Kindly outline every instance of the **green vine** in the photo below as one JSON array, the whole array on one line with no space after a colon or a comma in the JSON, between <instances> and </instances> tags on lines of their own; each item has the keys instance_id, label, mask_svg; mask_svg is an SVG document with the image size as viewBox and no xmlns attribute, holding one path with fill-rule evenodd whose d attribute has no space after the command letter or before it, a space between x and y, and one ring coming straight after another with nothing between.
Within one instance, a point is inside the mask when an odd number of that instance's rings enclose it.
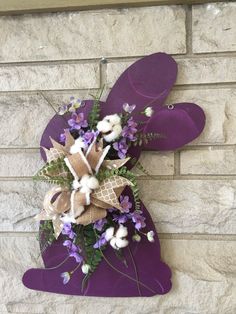
<instances>
[{"instance_id":1,"label":"green vine","mask_svg":"<svg viewBox=\"0 0 236 314\"><path fill-rule=\"evenodd\" d=\"M158 133L148 132L150 133L143 133L141 132L136 135L137 139L134 143L134 146L142 146L143 144L145 145L149 143L149 142L158 138L159 138L163 137Z\"/></svg>"},{"instance_id":2,"label":"green vine","mask_svg":"<svg viewBox=\"0 0 236 314\"><path fill-rule=\"evenodd\" d=\"M88 119L89 125L91 130L95 129L98 122L99 122L100 114L100 100L104 90L104 85L98 92L95 96L93 95L91 95L94 99L93 105L88 117Z\"/></svg>"},{"instance_id":3,"label":"green vine","mask_svg":"<svg viewBox=\"0 0 236 314\"><path fill-rule=\"evenodd\" d=\"M64 157L60 157L59 159L53 160L49 163L46 163L33 178L34 180L38 181L42 181L58 185L63 187L67 187L69 188L73 179L73 177L66 165L64 159Z\"/></svg>"}]
</instances>

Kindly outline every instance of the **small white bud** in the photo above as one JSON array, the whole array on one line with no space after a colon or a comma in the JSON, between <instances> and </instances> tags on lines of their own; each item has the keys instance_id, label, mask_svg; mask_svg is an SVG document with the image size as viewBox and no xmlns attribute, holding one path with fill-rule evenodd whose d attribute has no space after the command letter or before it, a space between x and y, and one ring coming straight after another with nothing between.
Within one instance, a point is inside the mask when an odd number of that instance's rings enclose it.
<instances>
[{"instance_id":1,"label":"small white bud","mask_svg":"<svg viewBox=\"0 0 236 314\"><path fill-rule=\"evenodd\" d=\"M140 242L141 240L141 236L140 235L136 233L136 235L135 233L132 237L132 240L136 242Z\"/></svg>"},{"instance_id":2,"label":"small white bud","mask_svg":"<svg viewBox=\"0 0 236 314\"><path fill-rule=\"evenodd\" d=\"M144 113L147 117L151 117L153 115L154 111L152 107L147 107L146 109L145 107Z\"/></svg>"},{"instance_id":3,"label":"small white bud","mask_svg":"<svg viewBox=\"0 0 236 314\"><path fill-rule=\"evenodd\" d=\"M154 238L154 234L155 236L154 231L149 231L147 234L147 238L149 242L154 242L155 241Z\"/></svg>"},{"instance_id":4,"label":"small white bud","mask_svg":"<svg viewBox=\"0 0 236 314\"><path fill-rule=\"evenodd\" d=\"M92 267L88 264L83 264L81 268L81 269L84 274L88 274L91 268Z\"/></svg>"}]
</instances>

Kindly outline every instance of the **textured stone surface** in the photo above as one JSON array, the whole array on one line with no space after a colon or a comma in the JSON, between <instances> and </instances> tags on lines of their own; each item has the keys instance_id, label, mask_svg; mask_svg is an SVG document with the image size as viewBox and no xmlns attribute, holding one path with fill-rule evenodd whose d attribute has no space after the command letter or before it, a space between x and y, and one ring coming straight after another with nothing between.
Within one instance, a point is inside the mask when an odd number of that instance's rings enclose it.
<instances>
[{"instance_id":1,"label":"textured stone surface","mask_svg":"<svg viewBox=\"0 0 236 314\"><path fill-rule=\"evenodd\" d=\"M150 298L124 298L120 299L112 298L96 298L76 297L37 292L26 289L21 282L21 277L27 268L41 265L40 260L37 260L38 250L37 240L33 237L17 236L9 237L1 236L0 241L1 247L5 247L0 256L0 272L1 276L0 287L0 298L2 305L2 309L10 313L51 314L94 313L94 304L96 304L96 313L112 313L117 314L122 313L129 314L133 313L142 314L156 313L157 308L160 314L170 314L175 313L179 314L188 313L209 313L209 308L211 314L226 313L230 314L235 312L235 268L236 256L235 243L223 241L177 240L162 240L161 243L163 260L171 266L173 273L173 288L170 293L164 296L157 296Z\"/></svg>"},{"instance_id":2,"label":"textured stone surface","mask_svg":"<svg viewBox=\"0 0 236 314\"><path fill-rule=\"evenodd\" d=\"M193 50L195 53L208 52L232 51L236 51L236 4L233 0L232 3L216 3L208 4L200 6L193 6Z\"/></svg>"},{"instance_id":3,"label":"textured stone surface","mask_svg":"<svg viewBox=\"0 0 236 314\"><path fill-rule=\"evenodd\" d=\"M181 164L180 168L181 170L181 174L214 174L231 175L236 174L236 151L235 147L231 147L226 149L214 149L210 148L207 150L193 150L185 151L181 152Z\"/></svg>"},{"instance_id":4,"label":"textured stone surface","mask_svg":"<svg viewBox=\"0 0 236 314\"><path fill-rule=\"evenodd\" d=\"M41 65L0 66L0 91L11 91L34 90L50 90L73 89L94 88L99 87L99 68L98 64L88 64L75 64Z\"/></svg>"},{"instance_id":5,"label":"textured stone surface","mask_svg":"<svg viewBox=\"0 0 236 314\"><path fill-rule=\"evenodd\" d=\"M225 82L236 82L236 57L209 57L205 58L201 57L202 58L189 58L176 60L178 65L178 75L176 85L188 84L218 83Z\"/></svg>"},{"instance_id":6,"label":"textured stone surface","mask_svg":"<svg viewBox=\"0 0 236 314\"><path fill-rule=\"evenodd\" d=\"M196 144L236 144L236 106L233 105L236 101L236 93L234 88L225 88L227 89L219 88L209 89L205 89L179 90L172 91L170 95L167 100L167 103L188 102L193 102L199 105L203 108L206 115L206 124L204 129L202 133L196 140L191 143L191 145Z\"/></svg>"},{"instance_id":7,"label":"textured stone surface","mask_svg":"<svg viewBox=\"0 0 236 314\"><path fill-rule=\"evenodd\" d=\"M9 94L7 95L0 95L0 121L1 125L0 132L0 147L38 147L42 133L48 122L55 113L44 98L40 95L34 94Z\"/></svg>"},{"instance_id":8,"label":"textured stone surface","mask_svg":"<svg viewBox=\"0 0 236 314\"><path fill-rule=\"evenodd\" d=\"M140 182L141 198L146 206L152 214L153 219L156 223L158 232L165 233L171 232L172 233L189 233L236 234L236 200L235 196L236 180L227 180L144 180Z\"/></svg>"},{"instance_id":9,"label":"textured stone surface","mask_svg":"<svg viewBox=\"0 0 236 314\"><path fill-rule=\"evenodd\" d=\"M43 162L40 157L39 152L40 151L23 150L25 151L12 150L8 150L0 153L0 166L1 164L0 173L0 177L23 177L32 176L42 167L43 163Z\"/></svg>"},{"instance_id":10,"label":"textured stone surface","mask_svg":"<svg viewBox=\"0 0 236 314\"><path fill-rule=\"evenodd\" d=\"M151 175L173 175L174 173L174 153L161 153L155 152L149 151L151 152L143 152L140 157L139 161L146 171ZM141 175L145 175L143 171L142 171L136 167L135 171L136 173Z\"/></svg>"},{"instance_id":11,"label":"textured stone surface","mask_svg":"<svg viewBox=\"0 0 236 314\"><path fill-rule=\"evenodd\" d=\"M0 231L30 231L38 229L38 223L32 218L39 213L42 206L43 199L46 192L49 188L49 186L45 184L39 182L25 181L16 181L14 180L8 181L0 181L0 215L1 213L0 222Z\"/></svg>"},{"instance_id":12,"label":"textured stone surface","mask_svg":"<svg viewBox=\"0 0 236 314\"><path fill-rule=\"evenodd\" d=\"M148 54L157 51L165 51L171 53L185 53L185 10L180 6L164 6L162 7L136 8L116 10L75 12L71 13L47 14L40 15L36 17L33 15L26 15L15 17L0 17L0 24L1 34L0 41L0 61L5 62L18 61L76 59L98 58L104 56L127 56ZM11 32L11 36L7 35Z\"/></svg>"}]
</instances>

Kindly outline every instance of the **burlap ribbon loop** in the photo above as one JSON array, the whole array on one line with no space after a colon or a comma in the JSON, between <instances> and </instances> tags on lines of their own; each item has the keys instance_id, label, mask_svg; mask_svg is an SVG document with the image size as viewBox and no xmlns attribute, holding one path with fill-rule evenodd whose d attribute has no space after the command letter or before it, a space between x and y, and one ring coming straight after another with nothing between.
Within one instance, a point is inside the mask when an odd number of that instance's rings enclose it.
<instances>
[{"instance_id":1,"label":"burlap ribbon loop","mask_svg":"<svg viewBox=\"0 0 236 314\"><path fill-rule=\"evenodd\" d=\"M97 143L96 139L92 142L85 153L82 149L78 149L77 153L71 154L70 149L75 143L75 141L69 132L67 132L65 146L62 145L51 139L53 146L50 150L45 149L48 161L55 160L59 157L63 156L66 164L69 170L77 183L78 180L77 188L69 190L61 187L54 187L46 193L43 204L43 211L35 217L39 220L52 220L56 239L60 234L63 227L63 223L70 222L85 225L87 225L105 217L107 213L107 208L113 208L122 209L118 198L126 186L131 186L132 182L125 178L117 175L114 175L100 182L99 187L89 192L84 193L80 187L80 180L83 176L87 175L91 176L97 173L102 166L108 169L117 169L123 166L129 159L119 160L104 160L111 146L103 147L102 139Z\"/></svg>"}]
</instances>

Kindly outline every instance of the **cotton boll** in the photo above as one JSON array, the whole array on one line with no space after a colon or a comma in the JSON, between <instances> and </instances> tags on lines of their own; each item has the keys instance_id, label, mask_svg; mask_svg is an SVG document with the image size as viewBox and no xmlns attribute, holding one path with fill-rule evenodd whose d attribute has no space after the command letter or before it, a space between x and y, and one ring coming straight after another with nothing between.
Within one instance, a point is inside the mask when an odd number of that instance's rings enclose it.
<instances>
[{"instance_id":1,"label":"cotton boll","mask_svg":"<svg viewBox=\"0 0 236 314\"><path fill-rule=\"evenodd\" d=\"M105 119L109 121L112 125L117 125L121 123L121 119L118 114L112 114L114 115L109 115L104 118Z\"/></svg>"},{"instance_id":2,"label":"cotton boll","mask_svg":"<svg viewBox=\"0 0 236 314\"><path fill-rule=\"evenodd\" d=\"M117 125L116 124L113 128L113 131L116 135L116 137L119 137L122 131L122 128L120 124Z\"/></svg>"},{"instance_id":3,"label":"cotton boll","mask_svg":"<svg viewBox=\"0 0 236 314\"><path fill-rule=\"evenodd\" d=\"M99 121L97 125L97 128L99 132L106 133L112 130L112 125L109 121L103 120L101 121Z\"/></svg>"},{"instance_id":4,"label":"cotton boll","mask_svg":"<svg viewBox=\"0 0 236 314\"><path fill-rule=\"evenodd\" d=\"M80 188L81 186L80 182L77 180L73 180L72 186L74 190L76 190Z\"/></svg>"},{"instance_id":5,"label":"cotton boll","mask_svg":"<svg viewBox=\"0 0 236 314\"><path fill-rule=\"evenodd\" d=\"M110 244L114 249L118 250L118 248L116 244L117 239L114 237L110 240Z\"/></svg>"},{"instance_id":6,"label":"cotton boll","mask_svg":"<svg viewBox=\"0 0 236 314\"><path fill-rule=\"evenodd\" d=\"M89 188L93 190L97 189L99 186L99 181L93 176L91 176L87 181L87 183L86 183Z\"/></svg>"},{"instance_id":7,"label":"cotton boll","mask_svg":"<svg viewBox=\"0 0 236 314\"><path fill-rule=\"evenodd\" d=\"M89 187L85 186L83 186L80 188L80 192L83 193L88 194L92 193L92 191Z\"/></svg>"},{"instance_id":8,"label":"cotton boll","mask_svg":"<svg viewBox=\"0 0 236 314\"><path fill-rule=\"evenodd\" d=\"M82 138L77 138L79 139L76 139L74 144L70 147L70 153L73 154L78 153L81 149L85 149L86 147L85 143L84 143Z\"/></svg>"},{"instance_id":9,"label":"cotton boll","mask_svg":"<svg viewBox=\"0 0 236 314\"><path fill-rule=\"evenodd\" d=\"M80 180L81 187L82 186L87 186L90 176L87 174L86 174L82 176Z\"/></svg>"},{"instance_id":10,"label":"cotton boll","mask_svg":"<svg viewBox=\"0 0 236 314\"><path fill-rule=\"evenodd\" d=\"M116 125L113 127L113 131L109 134L105 135L104 138L106 141L107 142L111 142L118 138L120 135L122 131L122 129L121 125Z\"/></svg>"},{"instance_id":11,"label":"cotton boll","mask_svg":"<svg viewBox=\"0 0 236 314\"><path fill-rule=\"evenodd\" d=\"M127 247L129 243L128 240L119 238L116 238L116 247L121 248Z\"/></svg>"},{"instance_id":12,"label":"cotton boll","mask_svg":"<svg viewBox=\"0 0 236 314\"><path fill-rule=\"evenodd\" d=\"M106 229L105 235L105 239L108 241L110 241L112 238L114 234L114 227L108 227L110 228Z\"/></svg>"},{"instance_id":13,"label":"cotton boll","mask_svg":"<svg viewBox=\"0 0 236 314\"><path fill-rule=\"evenodd\" d=\"M123 238L127 236L128 235L128 231L126 227L121 224L118 229L115 236L118 238Z\"/></svg>"}]
</instances>

